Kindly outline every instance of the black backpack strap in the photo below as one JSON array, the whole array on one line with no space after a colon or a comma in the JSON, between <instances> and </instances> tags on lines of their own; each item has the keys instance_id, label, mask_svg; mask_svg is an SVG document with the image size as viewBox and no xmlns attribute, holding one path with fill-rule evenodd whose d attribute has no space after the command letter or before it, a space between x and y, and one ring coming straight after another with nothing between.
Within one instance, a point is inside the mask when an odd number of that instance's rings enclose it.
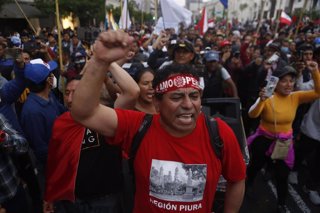
<instances>
[{"instance_id":1,"label":"black backpack strap","mask_svg":"<svg viewBox=\"0 0 320 213\"><path fill-rule=\"evenodd\" d=\"M210 116L205 115L206 124L209 131L210 141L214 151L217 156L221 161L222 159L222 154L223 142L220 137L218 129L217 121L213 118L208 117Z\"/></svg>"},{"instance_id":2,"label":"black backpack strap","mask_svg":"<svg viewBox=\"0 0 320 213\"><path fill-rule=\"evenodd\" d=\"M145 114L145 115L142 122L140 128L139 126L138 132L134 135L133 140L132 142L130 151L129 156L130 160L132 157L132 160L135 156L143 138L146 132L149 128L152 122L153 116L152 114Z\"/></svg>"},{"instance_id":3,"label":"black backpack strap","mask_svg":"<svg viewBox=\"0 0 320 213\"><path fill-rule=\"evenodd\" d=\"M136 189L135 184L135 178L134 167L133 167L136 154L144 136L147 131L152 123L153 115L149 114L145 114L145 115L138 130L135 134L132 141L131 148L129 152L129 159L125 160L123 160L122 168L124 181L124 187L123 185L124 190L123 199L123 206L125 206L126 210L125 212L131 212L133 211L134 201L134 197Z\"/></svg>"}]
</instances>

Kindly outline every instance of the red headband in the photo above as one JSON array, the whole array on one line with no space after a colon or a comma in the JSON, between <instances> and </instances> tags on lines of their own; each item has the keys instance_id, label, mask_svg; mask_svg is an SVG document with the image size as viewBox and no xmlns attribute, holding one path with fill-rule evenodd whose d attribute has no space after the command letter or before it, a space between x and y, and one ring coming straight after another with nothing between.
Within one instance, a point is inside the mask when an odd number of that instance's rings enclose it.
<instances>
[{"instance_id":1,"label":"red headband","mask_svg":"<svg viewBox=\"0 0 320 213\"><path fill-rule=\"evenodd\" d=\"M190 87L199 90L201 90L200 83L199 85L199 80L190 74L186 75L179 74L177 75L172 76L161 82L156 86L155 92L161 94L179 89L180 88L188 88Z\"/></svg>"}]
</instances>

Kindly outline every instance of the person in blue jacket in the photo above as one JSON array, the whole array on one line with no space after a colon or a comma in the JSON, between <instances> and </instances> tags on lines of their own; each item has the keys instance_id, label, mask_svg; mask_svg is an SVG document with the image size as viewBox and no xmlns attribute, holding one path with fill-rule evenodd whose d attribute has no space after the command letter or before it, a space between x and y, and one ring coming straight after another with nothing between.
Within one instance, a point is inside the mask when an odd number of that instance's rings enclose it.
<instances>
[{"instance_id":1,"label":"person in blue jacket","mask_svg":"<svg viewBox=\"0 0 320 213\"><path fill-rule=\"evenodd\" d=\"M24 66L21 56L14 65L15 78L9 81L0 75L0 129L6 136L0 143L0 208L4 208L7 212L28 213L29 206L28 205L26 191L22 185L21 178L19 174L13 158L18 154L25 154L28 150L28 144L23 135L22 130L15 112L14 103L19 97L26 87L24 75Z\"/></svg>"}]
</instances>

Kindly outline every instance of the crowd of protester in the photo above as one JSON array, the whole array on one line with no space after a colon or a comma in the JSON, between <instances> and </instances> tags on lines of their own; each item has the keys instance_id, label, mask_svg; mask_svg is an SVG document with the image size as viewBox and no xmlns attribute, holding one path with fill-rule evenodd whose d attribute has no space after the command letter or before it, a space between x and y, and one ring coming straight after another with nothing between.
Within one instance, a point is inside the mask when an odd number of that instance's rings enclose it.
<instances>
[{"instance_id":1,"label":"crowd of protester","mask_svg":"<svg viewBox=\"0 0 320 213\"><path fill-rule=\"evenodd\" d=\"M254 193L254 178L264 166L266 176L274 174L277 183L278 201L277 206L278 212L285 212L286 196L288 192L288 181L292 184L299 184L308 195L313 204L320 205L320 136L319 78L320 48L320 26L305 22L295 34L295 27L281 26L275 33L271 23L264 22L258 32L250 23L243 24L235 23L227 28L222 25L210 28L202 36L194 28L180 29L178 33L173 29L166 29L156 34L151 27L137 27L126 32L134 38L127 55L110 65L100 96L100 103L110 107L134 110L154 114L160 111L153 104L155 89L152 83L158 72L168 66L177 64L192 66L200 77L200 84L203 90L202 98L239 98L241 102L245 133L249 136L250 150L252 158L247 171L247 192ZM0 201L1 207L9 212L90 212L89 208L95 208L95 212L106 212L106 208L114 210L109 212L129 212L125 207L129 198L123 198L124 188L121 159L127 157L120 149L107 145L101 146L107 139L100 134L75 122L68 111L72 106L73 93L94 53L94 45L79 38L76 31L70 29L62 31L62 68L59 64L59 49L57 31L47 29L34 34L29 31L4 33L0 37L0 112L17 132L25 138L30 148L22 151L18 148L8 149L0 144ZM289 159L273 161L267 153L274 135L281 135L293 140ZM266 97L264 88L271 76L279 77L279 82L273 97ZM77 155L75 163L70 156ZM306 174L303 179L299 176L302 172ZM65 175L71 170L71 176Z\"/></svg>"}]
</instances>

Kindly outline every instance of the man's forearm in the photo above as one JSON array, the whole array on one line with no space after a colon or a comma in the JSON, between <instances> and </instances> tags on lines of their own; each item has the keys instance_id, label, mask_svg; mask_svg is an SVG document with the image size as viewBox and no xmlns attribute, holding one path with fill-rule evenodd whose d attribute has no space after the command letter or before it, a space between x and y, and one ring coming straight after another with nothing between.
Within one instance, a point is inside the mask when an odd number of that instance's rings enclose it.
<instances>
[{"instance_id":1,"label":"man's forearm","mask_svg":"<svg viewBox=\"0 0 320 213\"><path fill-rule=\"evenodd\" d=\"M100 93L104 80L106 73L105 71L110 67L105 63L101 63L97 62L93 56L87 63L84 69L84 74L74 94L72 108L72 113L73 117L77 120L81 120L90 115L99 104L100 100Z\"/></svg>"},{"instance_id":2,"label":"man's forearm","mask_svg":"<svg viewBox=\"0 0 320 213\"><path fill-rule=\"evenodd\" d=\"M133 39L129 35L122 31L107 31L99 34L99 35L94 44L93 52L93 56L87 63L84 69L84 74L75 91L72 104L71 113L74 119L83 125L97 132L109 137L114 136L118 123L117 115L114 109L100 104L100 97L102 86L106 76L106 72L109 68L110 64L126 56L132 43Z\"/></svg>"},{"instance_id":3,"label":"man's forearm","mask_svg":"<svg viewBox=\"0 0 320 213\"><path fill-rule=\"evenodd\" d=\"M239 210L243 201L244 194L245 188L245 180L241 180L241 181L230 183L232 182L228 182L225 196L224 213L235 213L239 212Z\"/></svg>"}]
</instances>

